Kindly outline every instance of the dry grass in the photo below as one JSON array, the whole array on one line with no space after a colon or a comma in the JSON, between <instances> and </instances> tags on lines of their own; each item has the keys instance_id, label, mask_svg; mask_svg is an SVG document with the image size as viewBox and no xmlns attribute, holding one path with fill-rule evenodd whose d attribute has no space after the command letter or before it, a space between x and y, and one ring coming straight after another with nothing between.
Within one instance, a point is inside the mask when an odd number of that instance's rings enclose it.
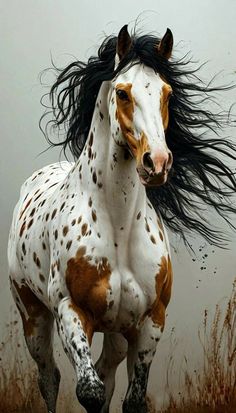
<instances>
[{"instance_id":1,"label":"dry grass","mask_svg":"<svg viewBox=\"0 0 236 413\"><path fill-rule=\"evenodd\" d=\"M208 311L205 311L203 325L198 334L202 349L202 365L197 369L192 372L189 371L187 359L185 359L186 363L186 367L184 375L184 392L180 393L178 400L173 395L169 385L167 389L168 393L169 405L167 409L162 410L162 413L208 413L212 412L219 413L230 413L236 411L236 279L233 285L232 293L228 301L225 311L217 304L213 319L209 317Z\"/></svg>"},{"instance_id":2,"label":"dry grass","mask_svg":"<svg viewBox=\"0 0 236 413\"><path fill-rule=\"evenodd\" d=\"M17 320L11 320L7 325L7 337L1 342L0 349L0 356L1 360L0 369L0 413L13 413L17 412L28 413L43 413L45 412L43 404L39 395L36 376L36 370L32 366L27 355L25 355L24 348L20 343L19 337L18 322Z\"/></svg>"},{"instance_id":3,"label":"dry grass","mask_svg":"<svg viewBox=\"0 0 236 413\"><path fill-rule=\"evenodd\" d=\"M178 398L174 397L171 388L171 384L167 383L168 407L161 410L161 413L230 413L236 411L236 280L231 295L228 301L225 311L217 304L213 320L206 310L202 327L198 333L202 348L202 365L191 373L186 359L186 366L184 376L184 391L180 393ZM35 369L32 365L28 355L19 343L18 322L12 320L8 325L8 334L5 340L0 344L0 413L46 413L44 404L38 390ZM65 396L60 410L70 412L71 400ZM156 413L149 398L148 402L150 413ZM171 376L171 364L169 374Z\"/></svg>"}]
</instances>

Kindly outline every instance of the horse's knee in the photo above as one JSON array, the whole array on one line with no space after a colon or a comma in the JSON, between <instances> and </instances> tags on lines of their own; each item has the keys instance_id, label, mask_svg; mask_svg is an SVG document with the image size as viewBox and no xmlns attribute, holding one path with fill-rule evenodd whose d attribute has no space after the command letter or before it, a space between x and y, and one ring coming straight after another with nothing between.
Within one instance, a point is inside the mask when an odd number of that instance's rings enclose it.
<instances>
[{"instance_id":1,"label":"horse's knee","mask_svg":"<svg viewBox=\"0 0 236 413\"><path fill-rule=\"evenodd\" d=\"M88 376L80 379L77 385L76 390L77 397L81 405L86 409L88 413L100 413L103 406L105 402L105 387L103 383L99 380L94 381L92 382L88 380Z\"/></svg>"}]
</instances>

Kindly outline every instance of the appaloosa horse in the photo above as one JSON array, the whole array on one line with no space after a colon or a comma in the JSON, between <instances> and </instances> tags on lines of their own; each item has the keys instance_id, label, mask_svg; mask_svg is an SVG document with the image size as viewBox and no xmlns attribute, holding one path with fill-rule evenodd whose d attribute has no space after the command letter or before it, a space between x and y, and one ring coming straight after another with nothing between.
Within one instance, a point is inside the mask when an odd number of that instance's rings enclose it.
<instances>
[{"instance_id":1,"label":"appaloosa horse","mask_svg":"<svg viewBox=\"0 0 236 413\"><path fill-rule=\"evenodd\" d=\"M171 296L172 274L169 244L162 217L172 229L181 232L181 225L218 240L217 235L197 216L199 204L194 204L193 194L204 202L215 207L217 194L228 196L208 176L218 174L218 182L226 181L228 188L235 188L235 182L228 168L214 157L214 151L225 152L224 146L233 149L228 141L221 142L214 138L211 153L205 153L211 142L199 132L200 128L217 124L218 118L197 107L191 96L194 92L207 94L211 89L186 81L194 74L183 70L186 63L170 61L174 37L169 29L161 40L153 36L130 36L125 25L117 37L108 37L99 49L99 55L90 59L87 64L80 62L73 63L60 73L51 93L57 126L67 123L68 127L64 150L68 145L76 159L76 163L62 162L48 166L34 173L22 186L20 199L15 209L9 241L9 261L11 290L22 319L26 342L31 355L38 365L40 390L49 412L55 413L60 377L53 355L53 324L55 320L64 349L74 367L77 378L76 392L79 401L89 413L108 412L115 384L116 368L127 356L129 386L123 405L123 413L144 413L148 411L145 397L150 366L165 324L165 311ZM105 333L101 356L94 366L89 349L93 335L97 331ZM217 206L223 211L229 208L220 198Z\"/></svg>"}]
</instances>

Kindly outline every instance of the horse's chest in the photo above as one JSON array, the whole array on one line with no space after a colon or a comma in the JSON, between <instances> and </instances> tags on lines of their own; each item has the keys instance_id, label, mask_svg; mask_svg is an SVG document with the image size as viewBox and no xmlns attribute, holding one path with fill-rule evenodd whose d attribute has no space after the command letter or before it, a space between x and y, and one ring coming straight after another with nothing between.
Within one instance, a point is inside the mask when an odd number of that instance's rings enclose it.
<instances>
[{"instance_id":1,"label":"horse's chest","mask_svg":"<svg viewBox=\"0 0 236 413\"><path fill-rule=\"evenodd\" d=\"M92 315L94 320L97 320L98 329L105 330L114 329L118 331L126 330L133 325L137 324L142 317L154 301L156 296L155 281L155 276L158 270L158 263L156 258L150 259L149 254L144 254L137 256L130 251L130 255L125 255L123 249L119 252L119 247L100 250L100 247L94 243L90 247L83 246L79 247L75 255L68 261L65 273L66 283L73 300L77 306ZM87 251L93 251L94 255L87 253ZM104 256L101 255L102 250L104 251Z\"/></svg>"},{"instance_id":2,"label":"horse's chest","mask_svg":"<svg viewBox=\"0 0 236 413\"><path fill-rule=\"evenodd\" d=\"M135 226L135 229L126 234L125 227L121 226L115 232L108 220L104 221L98 215L95 223L87 213L81 218L76 220L76 224L72 226L62 239L66 249L63 254L66 258L64 272L66 285L75 304L80 308L92 315L94 319L98 320L99 328L123 330L137 323L155 300L156 292L155 283L161 256L166 253L165 243L161 241L155 227L151 228L151 233L145 229L145 221ZM151 236L155 237L157 244L152 242ZM71 239L75 240L72 244L67 242Z\"/></svg>"}]
</instances>

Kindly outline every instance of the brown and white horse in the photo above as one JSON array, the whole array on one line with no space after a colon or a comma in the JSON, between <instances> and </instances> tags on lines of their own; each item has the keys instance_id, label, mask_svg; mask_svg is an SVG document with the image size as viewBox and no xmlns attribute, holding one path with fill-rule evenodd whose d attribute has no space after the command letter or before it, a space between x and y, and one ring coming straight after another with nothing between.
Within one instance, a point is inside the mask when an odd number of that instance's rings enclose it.
<instances>
[{"instance_id":1,"label":"brown and white horse","mask_svg":"<svg viewBox=\"0 0 236 413\"><path fill-rule=\"evenodd\" d=\"M54 319L65 351L74 367L77 378L76 392L79 401L89 413L107 413L114 389L116 369L126 356L127 362L129 385L123 405L123 413L147 413L145 397L150 367L165 324L165 311L171 296L172 274L170 252L167 235L161 217L148 199L146 189L165 186L174 159L166 141L166 133L169 123L169 102L173 89L165 77L137 59L130 64L127 57L135 47L125 25L116 39L116 54L112 56L114 76L106 78L108 46L101 54L100 64L105 74L100 86L92 92L95 97L91 119L81 152L75 164L66 162L50 165L34 173L22 186L20 199L15 209L9 240L9 262L11 290L22 319L26 342L31 355L38 365L40 390L49 413L55 413L60 378L60 374L53 357L53 327ZM153 61L159 60L163 67L167 68L173 45L172 32L168 29L162 40L152 47ZM94 332L104 332L104 341L101 355L95 366L91 358L90 348ZM86 99L86 88L79 92L79 83L74 82L74 94L68 104L74 112L69 121L72 129L77 121L76 93L84 93L84 103ZM91 76L86 71L86 67L75 67L75 72L81 70L89 83ZM95 64L90 61L94 76L100 76Z\"/></svg>"}]
</instances>

